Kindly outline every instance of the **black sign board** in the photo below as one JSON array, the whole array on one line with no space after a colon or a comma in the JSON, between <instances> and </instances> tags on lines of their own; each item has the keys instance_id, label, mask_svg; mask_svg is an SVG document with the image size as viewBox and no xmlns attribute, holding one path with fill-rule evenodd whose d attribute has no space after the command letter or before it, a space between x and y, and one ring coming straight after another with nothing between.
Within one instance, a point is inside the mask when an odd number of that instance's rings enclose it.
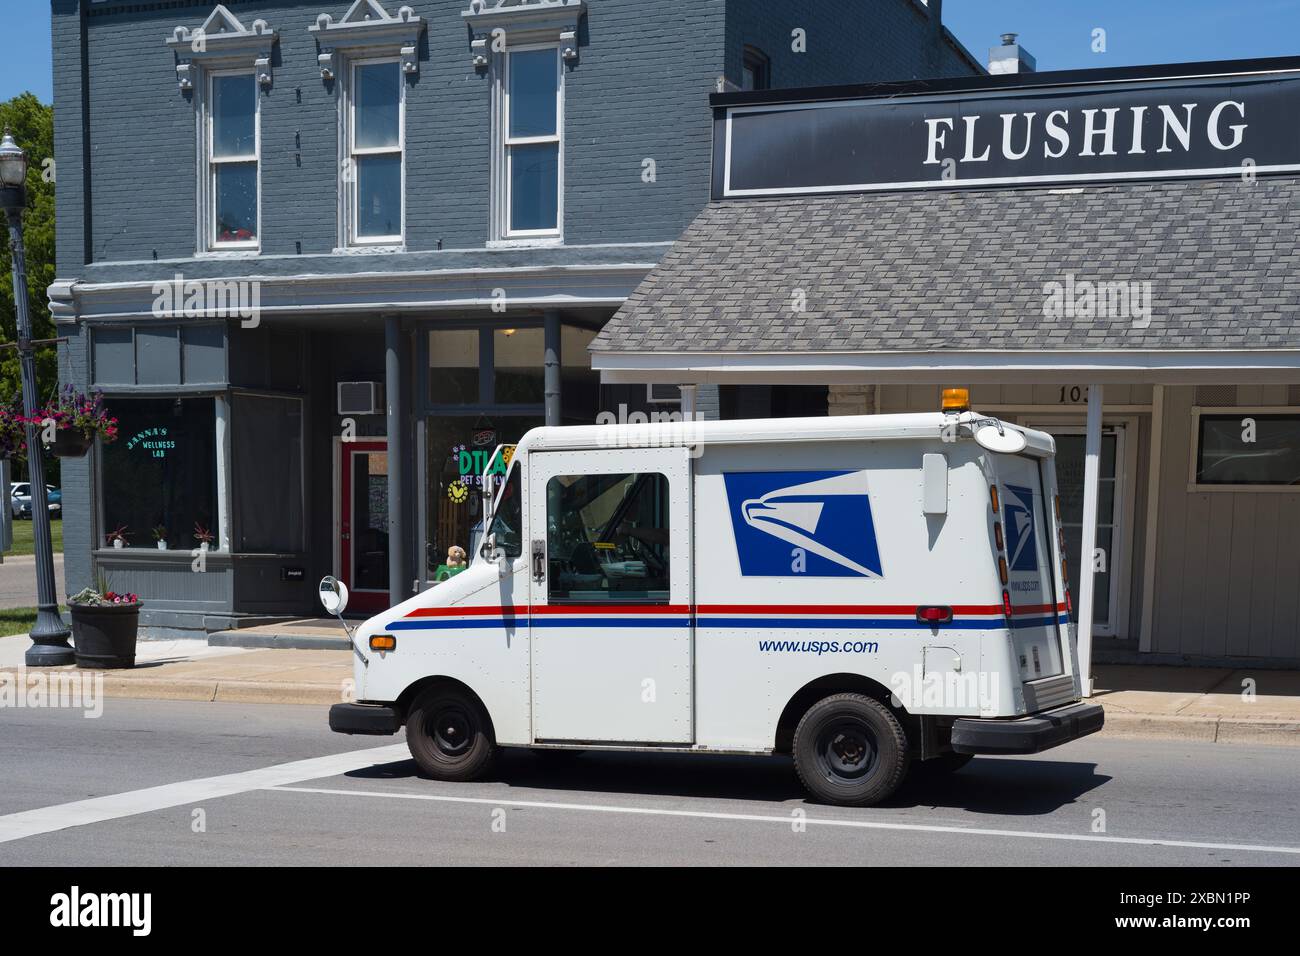
<instances>
[{"instance_id":1,"label":"black sign board","mask_svg":"<svg viewBox=\"0 0 1300 956\"><path fill-rule=\"evenodd\" d=\"M281 566L280 571L280 579L285 582L305 580L306 571L305 568L298 566Z\"/></svg>"},{"instance_id":2,"label":"black sign board","mask_svg":"<svg viewBox=\"0 0 1300 956\"><path fill-rule=\"evenodd\" d=\"M728 197L1058 183L1274 173L1300 170L1300 71L1048 86L948 93L729 106L721 114L720 140L726 153L717 169L723 180L714 195Z\"/></svg>"}]
</instances>

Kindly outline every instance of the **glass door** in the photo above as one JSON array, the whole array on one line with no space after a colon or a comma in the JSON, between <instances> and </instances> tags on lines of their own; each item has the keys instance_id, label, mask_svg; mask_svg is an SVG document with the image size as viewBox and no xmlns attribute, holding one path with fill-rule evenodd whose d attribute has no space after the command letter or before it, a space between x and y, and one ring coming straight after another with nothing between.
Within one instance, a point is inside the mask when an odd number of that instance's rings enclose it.
<instances>
[{"instance_id":1,"label":"glass door","mask_svg":"<svg viewBox=\"0 0 1300 956\"><path fill-rule=\"evenodd\" d=\"M368 440L340 444L341 468L339 546L341 578L351 593L349 607L363 611L380 611L389 608L388 457L386 440Z\"/></svg>"},{"instance_id":2,"label":"glass door","mask_svg":"<svg viewBox=\"0 0 1300 956\"><path fill-rule=\"evenodd\" d=\"M1127 529L1123 527L1123 484L1120 464L1124 461L1124 426L1117 424L1103 425L1101 446L1096 546L1101 552L1105 563L1096 570L1093 618L1093 633L1100 636L1113 636L1117 633L1118 620L1121 549L1126 546ZM1085 449L1086 437L1084 427L1041 425L1037 427L1052 434L1057 442L1056 468L1070 589L1076 601L1079 592Z\"/></svg>"}]
</instances>

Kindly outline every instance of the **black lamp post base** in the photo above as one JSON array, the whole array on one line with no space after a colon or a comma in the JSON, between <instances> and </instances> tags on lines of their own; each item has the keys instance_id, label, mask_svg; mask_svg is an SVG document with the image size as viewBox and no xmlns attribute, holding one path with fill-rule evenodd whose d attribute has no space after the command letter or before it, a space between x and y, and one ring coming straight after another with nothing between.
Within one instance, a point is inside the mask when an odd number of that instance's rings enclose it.
<instances>
[{"instance_id":1,"label":"black lamp post base","mask_svg":"<svg viewBox=\"0 0 1300 956\"><path fill-rule=\"evenodd\" d=\"M68 643L70 631L57 612L51 609L39 608L37 614L37 619L29 636L34 644L25 652L25 664L29 667L52 666L61 666L75 663L74 649Z\"/></svg>"},{"instance_id":2,"label":"black lamp post base","mask_svg":"<svg viewBox=\"0 0 1300 956\"><path fill-rule=\"evenodd\" d=\"M25 652L25 664L29 667L62 666L75 663L75 654L73 648L67 644L65 639L65 643L57 644L34 644Z\"/></svg>"}]
</instances>

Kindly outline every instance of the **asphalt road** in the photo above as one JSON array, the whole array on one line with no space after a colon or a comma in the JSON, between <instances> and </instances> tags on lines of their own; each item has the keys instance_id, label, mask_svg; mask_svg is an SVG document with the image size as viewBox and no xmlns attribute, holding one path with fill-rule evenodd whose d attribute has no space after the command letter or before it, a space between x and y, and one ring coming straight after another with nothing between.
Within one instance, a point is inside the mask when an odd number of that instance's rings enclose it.
<instances>
[{"instance_id":1,"label":"asphalt road","mask_svg":"<svg viewBox=\"0 0 1300 956\"><path fill-rule=\"evenodd\" d=\"M6 555L0 567L0 608L34 607L37 603L35 559L32 555ZM66 592L62 553L56 553L53 558L57 597L59 603L66 603Z\"/></svg>"},{"instance_id":2,"label":"asphalt road","mask_svg":"<svg viewBox=\"0 0 1300 956\"><path fill-rule=\"evenodd\" d=\"M1186 742L1089 739L1031 758L981 758L947 779L910 781L887 807L835 809L806 802L788 761L778 759L591 753L571 758L508 751L491 780L469 784L440 783L419 778L400 738L348 738L326 730L324 709L291 706L109 700L98 720L67 709L0 708L0 865L567 864L1088 865L1300 865L1300 752L1293 748L1240 747Z\"/></svg>"}]
</instances>

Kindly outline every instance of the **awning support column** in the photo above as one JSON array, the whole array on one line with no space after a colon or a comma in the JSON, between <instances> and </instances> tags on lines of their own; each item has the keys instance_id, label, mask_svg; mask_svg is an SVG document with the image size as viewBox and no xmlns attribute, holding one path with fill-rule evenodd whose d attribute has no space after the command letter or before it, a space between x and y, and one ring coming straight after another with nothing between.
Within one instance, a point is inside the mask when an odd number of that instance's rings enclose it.
<instances>
[{"instance_id":1,"label":"awning support column","mask_svg":"<svg viewBox=\"0 0 1300 956\"><path fill-rule=\"evenodd\" d=\"M1103 386L1094 383L1088 389L1081 541L1079 565L1078 625L1077 629L1078 661L1084 698L1091 696L1092 688L1091 664L1092 660L1092 625L1095 596L1094 556L1096 547L1102 428Z\"/></svg>"},{"instance_id":2,"label":"awning support column","mask_svg":"<svg viewBox=\"0 0 1300 956\"><path fill-rule=\"evenodd\" d=\"M680 410L683 421L693 421L696 413L697 397L697 386L693 384L680 386L681 401Z\"/></svg>"},{"instance_id":3,"label":"awning support column","mask_svg":"<svg viewBox=\"0 0 1300 956\"><path fill-rule=\"evenodd\" d=\"M560 315L555 311L549 311L544 314L544 404L545 426L557 426L562 424L561 344L562 334Z\"/></svg>"}]
</instances>

